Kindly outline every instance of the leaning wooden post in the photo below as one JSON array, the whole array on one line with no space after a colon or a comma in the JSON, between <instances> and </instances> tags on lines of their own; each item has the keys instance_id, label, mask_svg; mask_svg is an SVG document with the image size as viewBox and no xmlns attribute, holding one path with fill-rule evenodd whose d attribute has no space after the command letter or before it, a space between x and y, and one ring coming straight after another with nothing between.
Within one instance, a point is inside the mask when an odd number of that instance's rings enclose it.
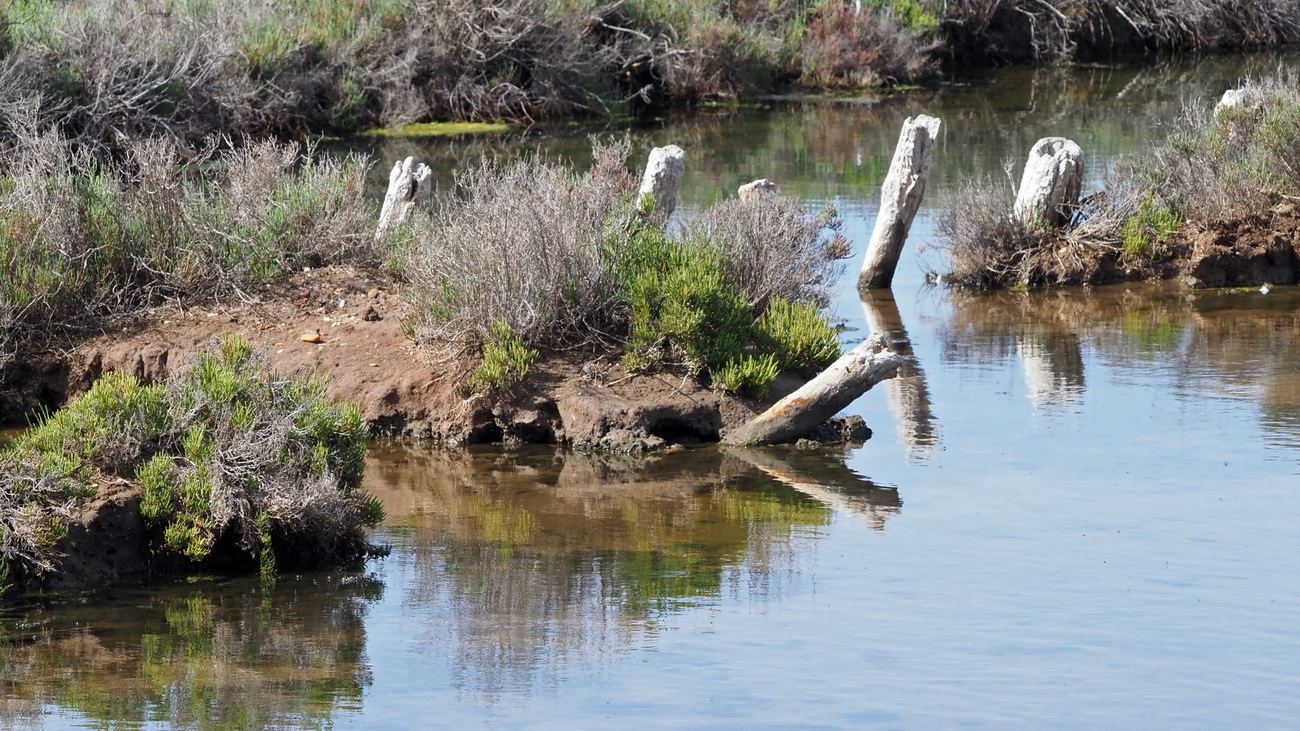
<instances>
[{"instance_id":1,"label":"leaning wooden post","mask_svg":"<svg viewBox=\"0 0 1300 731\"><path fill-rule=\"evenodd\" d=\"M650 153L638 196L638 201L643 211L653 209L653 217L659 225L664 225L675 208L677 195L684 174L685 152L675 144L664 147L656 147Z\"/></svg>"},{"instance_id":2,"label":"leaning wooden post","mask_svg":"<svg viewBox=\"0 0 1300 731\"><path fill-rule=\"evenodd\" d=\"M408 157L403 161L397 161L390 173L389 185L382 207L375 235L376 240L381 239L389 229L398 226L407 216L417 202L426 201L431 197L432 171L427 165L415 162L413 157Z\"/></svg>"},{"instance_id":3,"label":"leaning wooden post","mask_svg":"<svg viewBox=\"0 0 1300 731\"><path fill-rule=\"evenodd\" d=\"M1077 208L1084 174L1084 163L1082 149L1073 141L1060 137L1047 137L1035 143L1027 161L1014 207L1014 214L1024 224L1033 227L1059 227L1067 224Z\"/></svg>"},{"instance_id":4,"label":"leaning wooden post","mask_svg":"<svg viewBox=\"0 0 1300 731\"><path fill-rule=\"evenodd\" d=\"M789 442L802 437L829 419L879 382L894 376L903 362L902 357L888 349L883 338L874 335L844 355L820 374L797 390L779 401L766 411L727 435L723 441L730 445L751 446Z\"/></svg>"},{"instance_id":5,"label":"leaning wooden post","mask_svg":"<svg viewBox=\"0 0 1300 731\"><path fill-rule=\"evenodd\" d=\"M882 185L881 204L858 284L859 289L887 288L891 286L893 276L912 223L925 191L934 142L941 123L938 118L921 115L914 119L910 117L904 121L897 146L887 175Z\"/></svg>"}]
</instances>

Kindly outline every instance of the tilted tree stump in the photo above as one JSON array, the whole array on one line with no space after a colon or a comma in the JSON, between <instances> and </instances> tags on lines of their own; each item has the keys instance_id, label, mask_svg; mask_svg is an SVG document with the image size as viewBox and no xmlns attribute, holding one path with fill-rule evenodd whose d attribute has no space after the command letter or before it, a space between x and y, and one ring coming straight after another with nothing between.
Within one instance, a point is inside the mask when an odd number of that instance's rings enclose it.
<instances>
[{"instance_id":1,"label":"tilted tree stump","mask_svg":"<svg viewBox=\"0 0 1300 731\"><path fill-rule=\"evenodd\" d=\"M1084 175L1084 160L1081 148L1073 141L1060 137L1049 137L1038 140L1032 148L1025 167L1014 208L1014 215L1025 225L1037 228L1062 226L1068 223L1077 208Z\"/></svg>"},{"instance_id":2,"label":"tilted tree stump","mask_svg":"<svg viewBox=\"0 0 1300 731\"><path fill-rule=\"evenodd\" d=\"M656 223L661 226L665 224L675 208L678 193L684 173L685 152L675 144L663 147L656 147L650 153L637 198L639 204L644 211L653 208L653 217Z\"/></svg>"},{"instance_id":3,"label":"tilted tree stump","mask_svg":"<svg viewBox=\"0 0 1300 731\"><path fill-rule=\"evenodd\" d=\"M836 414L878 383L895 375L904 360L888 348L883 338L874 335L844 355L812 380L775 404L766 411L727 435L723 441L729 445L750 446L790 442L801 438Z\"/></svg>"},{"instance_id":4,"label":"tilted tree stump","mask_svg":"<svg viewBox=\"0 0 1300 731\"><path fill-rule=\"evenodd\" d=\"M859 290L890 287L904 244L926 188L934 143L941 123L938 118L921 115L914 119L909 117L904 121L897 146L881 191L881 204L858 283Z\"/></svg>"},{"instance_id":5,"label":"tilted tree stump","mask_svg":"<svg viewBox=\"0 0 1300 731\"><path fill-rule=\"evenodd\" d=\"M432 170L425 164L415 162L413 157L408 157L403 161L396 162L390 174L389 184L381 210L375 236L376 240L381 239L389 229L394 228L402 223L416 204L430 199L432 188Z\"/></svg>"}]
</instances>

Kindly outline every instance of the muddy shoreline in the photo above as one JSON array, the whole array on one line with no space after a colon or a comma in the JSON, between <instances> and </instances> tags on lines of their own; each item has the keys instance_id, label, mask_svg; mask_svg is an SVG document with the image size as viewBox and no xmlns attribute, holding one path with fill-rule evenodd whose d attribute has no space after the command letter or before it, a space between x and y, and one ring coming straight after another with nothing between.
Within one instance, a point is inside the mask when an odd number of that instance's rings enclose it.
<instances>
[{"instance_id":1,"label":"muddy shoreline","mask_svg":"<svg viewBox=\"0 0 1300 731\"><path fill-rule=\"evenodd\" d=\"M763 400L744 399L703 387L683 372L627 373L613 356L587 352L547 352L522 383L495 396L470 393L465 381L478 356L472 349L438 354L423 353L402 331L407 308L386 279L346 269L323 269L299 273L258 293L256 301L212 303L202 308L162 307L79 340L21 355L11 367L0 400L0 413L10 425L22 425L38 409L56 409L85 391L107 371L123 370L148 383L163 379L222 336L240 333L266 354L272 369L285 375L322 375L330 378L330 396L357 402L375 435L421 439L452 447L492 442L539 443L621 452L651 451L670 446L715 441L802 384L801 378L780 376ZM301 339L318 333L318 344Z\"/></svg>"}]
</instances>

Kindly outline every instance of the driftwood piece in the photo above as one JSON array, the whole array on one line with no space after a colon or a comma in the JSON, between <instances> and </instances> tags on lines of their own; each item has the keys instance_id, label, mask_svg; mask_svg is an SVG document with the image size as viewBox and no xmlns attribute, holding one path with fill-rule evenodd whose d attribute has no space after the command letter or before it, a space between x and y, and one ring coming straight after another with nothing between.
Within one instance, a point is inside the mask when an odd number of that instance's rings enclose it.
<instances>
[{"instance_id":1,"label":"driftwood piece","mask_svg":"<svg viewBox=\"0 0 1300 731\"><path fill-rule=\"evenodd\" d=\"M730 445L749 446L790 442L804 436L843 409L876 384L895 375L902 363L902 358L888 348L883 339L874 335L844 355L820 374L797 390L779 401L766 411L727 435L724 441Z\"/></svg>"},{"instance_id":2,"label":"driftwood piece","mask_svg":"<svg viewBox=\"0 0 1300 731\"><path fill-rule=\"evenodd\" d=\"M432 193L432 170L425 164L415 162L413 157L408 157L401 161L397 162L390 173L389 184L382 207L375 235L377 241L381 239L389 229L397 227L407 216L416 203L429 200Z\"/></svg>"},{"instance_id":3,"label":"driftwood piece","mask_svg":"<svg viewBox=\"0 0 1300 731\"><path fill-rule=\"evenodd\" d=\"M684 175L685 153L681 148L675 145L654 148L649 155L646 168L638 194L638 201L643 210L647 210L653 205L653 217L660 225L665 224L675 208L677 196Z\"/></svg>"},{"instance_id":4,"label":"driftwood piece","mask_svg":"<svg viewBox=\"0 0 1300 731\"><path fill-rule=\"evenodd\" d=\"M1073 141L1060 137L1049 137L1038 140L1032 148L1025 167L1014 207L1015 216L1026 225L1034 227L1058 227L1068 223L1078 205L1084 174L1084 160L1081 148Z\"/></svg>"},{"instance_id":5,"label":"driftwood piece","mask_svg":"<svg viewBox=\"0 0 1300 731\"><path fill-rule=\"evenodd\" d=\"M887 288L891 286L893 276L912 223L926 188L934 143L941 123L938 118L921 115L914 119L910 117L904 121L897 146L881 191L881 204L858 283L858 289Z\"/></svg>"},{"instance_id":6,"label":"driftwood piece","mask_svg":"<svg viewBox=\"0 0 1300 731\"><path fill-rule=\"evenodd\" d=\"M737 192L740 199L744 200L752 198L762 194L769 194L774 195L779 194L779 189L777 185L766 178L752 181L739 187Z\"/></svg>"}]
</instances>

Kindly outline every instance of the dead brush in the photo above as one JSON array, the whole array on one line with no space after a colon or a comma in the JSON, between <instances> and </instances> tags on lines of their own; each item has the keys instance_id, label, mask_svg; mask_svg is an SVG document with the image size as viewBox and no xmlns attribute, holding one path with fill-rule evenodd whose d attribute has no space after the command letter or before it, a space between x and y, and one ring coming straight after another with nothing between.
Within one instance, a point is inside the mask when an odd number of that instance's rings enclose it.
<instances>
[{"instance_id":1,"label":"dead brush","mask_svg":"<svg viewBox=\"0 0 1300 731\"><path fill-rule=\"evenodd\" d=\"M725 263L729 280L744 296L748 305L761 311L772 297L824 307L829 303L834 286L844 271L844 260L850 253L849 242L838 233L841 223L832 205L813 215L808 215L795 199L772 195L760 195L753 198L727 200L698 212L681 222L678 239L709 242Z\"/></svg>"},{"instance_id":2,"label":"dead brush","mask_svg":"<svg viewBox=\"0 0 1300 731\"><path fill-rule=\"evenodd\" d=\"M903 25L887 10L864 9L860 13L851 5L832 2L820 6L812 13L800 51L800 83L811 88L860 88L875 87L890 83L910 83L932 74L935 68L929 55L936 45L920 38Z\"/></svg>"},{"instance_id":3,"label":"dead brush","mask_svg":"<svg viewBox=\"0 0 1300 731\"><path fill-rule=\"evenodd\" d=\"M959 288L983 290L1017 287L1033 287L1092 282L1100 273L1101 257L1117 255L1121 248L1121 228L1135 207L1135 192L1114 182L1101 192L1084 200L1068 227L1057 229L1029 225L1013 214L1014 190L988 176L963 182L945 201L938 221L939 239L937 246L946 256L947 270L940 279Z\"/></svg>"},{"instance_id":4,"label":"dead brush","mask_svg":"<svg viewBox=\"0 0 1300 731\"><path fill-rule=\"evenodd\" d=\"M510 164L484 158L478 166L459 172L454 191L432 212L414 215L411 226L412 248L403 270L413 285L417 315L412 323L416 340L478 344L490 338L492 326L502 321L515 335L535 344L575 344L599 339L615 327L619 293L616 275L608 263L617 260L622 243L637 214L631 200L634 182L623 167L630 145L627 141L595 146L593 171L578 177L566 166L533 156Z\"/></svg>"},{"instance_id":5,"label":"dead brush","mask_svg":"<svg viewBox=\"0 0 1300 731\"><path fill-rule=\"evenodd\" d=\"M100 318L130 314L165 300L217 296L250 296L255 287L297 268L330 264L377 265L381 256L373 241L374 211L364 192L365 163L355 157L344 160L318 158L294 144L260 143L218 155L211 152L178 167L166 140L132 141L117 162L97 162L85 148L77 148L56 133L32 133L28 130L22 143L6 151L2 164L10 175L0 194L0 341L7 352L32 339L49 335L53 328L91 325ZM216 161L216 173L200 169Z\"/></svg>"}]
</instances>

